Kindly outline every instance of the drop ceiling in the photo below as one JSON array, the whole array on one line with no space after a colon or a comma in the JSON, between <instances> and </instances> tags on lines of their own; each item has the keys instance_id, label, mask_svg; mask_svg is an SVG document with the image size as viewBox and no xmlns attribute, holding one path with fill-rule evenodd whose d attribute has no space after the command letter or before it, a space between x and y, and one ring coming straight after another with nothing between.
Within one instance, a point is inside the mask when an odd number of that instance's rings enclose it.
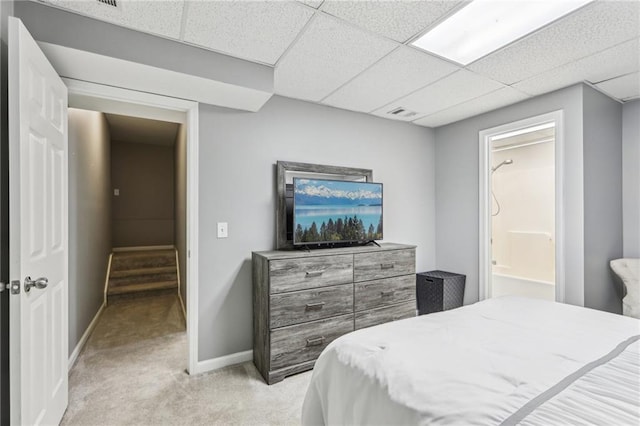
<instances>
[{"instance_id":1,"label":"drop ceiling","mask_svg":"<svg viewBox=\"0 0 640 426\"><path fill-rule=\"evenodd\" d=\"M251 61L274 66L275 94L429 127L437 127L580 82L585 82L623 103L640 97L640 1L596 1L464 67L412 47L411 41L465 5L466 1L332 1L249 1L117 0L117 8L95 1L42 0L47 4L105 21ZM400 108L406 111L402 114L391 114Z\"/></svg>"}]
</instances>

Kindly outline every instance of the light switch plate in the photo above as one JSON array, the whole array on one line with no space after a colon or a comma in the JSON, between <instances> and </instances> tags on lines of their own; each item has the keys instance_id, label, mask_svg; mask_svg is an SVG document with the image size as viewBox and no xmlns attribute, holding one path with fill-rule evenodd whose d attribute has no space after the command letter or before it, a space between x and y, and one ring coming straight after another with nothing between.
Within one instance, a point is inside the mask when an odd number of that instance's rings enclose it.
<instances>
[{"instance_id":1,"label":"light switch plate","mask_svg":"<svg viewBox=\"0 0 640 426\"><path fill-rule=\"evenodd\" d=\"M114 196L119 196L119 189L115 188L117 189L114 189Z\"/></svg>"},{"instance_id":2,"label":"light switch plate","mask_svg":"<svg viewBox=\"0 0 640 426\"><path fill-rule=\"evenodd\" d=\"M228 236L228 223L226 222L218 222L217 225L217 238L227 238Z\"/></svg>"}]
</instances>

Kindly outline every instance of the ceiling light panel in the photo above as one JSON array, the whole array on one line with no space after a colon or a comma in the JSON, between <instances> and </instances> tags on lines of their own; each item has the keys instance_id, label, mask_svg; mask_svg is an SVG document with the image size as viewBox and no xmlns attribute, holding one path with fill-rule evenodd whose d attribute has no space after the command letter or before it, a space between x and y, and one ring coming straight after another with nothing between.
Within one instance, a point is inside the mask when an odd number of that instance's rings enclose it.
<instances>
[{"instance_id":1,"label":"ceiling light panel","mask_svg":"<svg viewBox=\"0 0 640 426\"><path fill-rule=\"evenodd\" d=\"M397 107L403 107L413 111L419 112L422 117L445 109L463 102L471 100L477 97L501 88L506 86L499 83L466 70L461 70L430 85L375 111L374 114L380 116L388 117L387 112Z\"/></svg>"},{"instance_id":2,"label":"ceiling light panel","mask_svg":"<svg viewBox=\"0 0 640 426\"><path fill-rule=\"evenodd\" d=\"M461 1L413 1L409 0L397 1L334 1L326 0L320 9L325 12L350 22L360 27L400 42L405 42L426 28L459 5Z\"/></svg>"},{"instance_id":3,"label":"ceiling light panel","mask_svg":"<svg viewBox=\"0 0 640 426\"><path fill-rule=\"evenodd\" d=\"M460 69L455 65L409 47L401 46L325 99L323 103L341 108L364 112L369 112L389 103Z\"/></svg>"},{"instance_id":4,"label":"ceiling light panel","mask_svg":"<svg viewBox=\"0 0 640 426\"><path fill-rule=\"evenodd\" d=\"M241 58L273 65L291 44L314 13L312 10L296 2L278 1L274 2L258 1L192 1L188 3L184 34L184 41L209 48Z\"/></svg>"},{"instance_id":5,"label":"ceiling light panel","mask_svg":"<svg viewBox=\"0 0 640 426\"><path fill-rule=\"evenodd\" d=\"M598 53L543 73L516 84L512 86L531 95L539 95L576 84L583 81L587 81L595 84L599 82L638 71L640 66L640 39L634 39Z\"/></svg>"},{"instance_id":6,"label":"ceiling light panel","mask_svg":"<svg viewBox=\"0 0 640 426\"><path fill-rule=\"evenodd\" d=\"M393 50L398 45L388 40L378 37L335 19L319 13L312 21L301 36L276 66L274 83L276 93L285 96L314 101L319 101Z\"/></svg>"},{"instance_id":7,"label":"ceiling light panel","mask_svg":"<svg viewBox=\"0 0 640 426\"><path fill-rule=\"evenodd\" d=\"M534 1L516 1L474 0L412 43L415 46L461 64L466 65L520 38L594 0Z\"/></svg>"},{"instance_id":8,"label":"ceiling light panel","mask_svg":"<svg viewBox=\"0 0 640 426\"><path fill-rule=\"evenodd\" d=\"M599 89L615 98L622 100L628 100L640 97L640 73L636 72L636 73L629 74L622 76L596 84L595 86Z\"/></svg>"},{"instance_id":9,"label":"ceiling light panel","mask_svg":"<svg viewBox=\"0 0 640 426\"><path fill-rule=\"evenodd\" d=\"M528 96L508 86L498 90L469 101L438 112L414 121L415 124L427 127L437 127L458 121L522 101Z\"/></svg>"},{"instance_id":10,"label":"ceiling light panel","mask_svg":"<svg viewBox=\"0 0 640 426\"><path fill-rule=\"evenodd\" d=\"M91 1L43 0L47 3L91 17L108 22L141 31L176 39L179 39L184 5L184 0L135 1L131 0L117 0L117 8L97 1Z\"/></svg>"},{"instance_id":11,"label":"ceiling light panel","mask_svg":"<svg viewBox=\"0 0 640 426\"><path fill-rule=\"evenodd\" d=\"M617 2L605 1L591 4L576 12L519 41L472 64L468 68L506 84L513 84L541 73L596 53L618 44L638 37L640 32L640 2L634 1Z\"/></svg>"}]
</instances>

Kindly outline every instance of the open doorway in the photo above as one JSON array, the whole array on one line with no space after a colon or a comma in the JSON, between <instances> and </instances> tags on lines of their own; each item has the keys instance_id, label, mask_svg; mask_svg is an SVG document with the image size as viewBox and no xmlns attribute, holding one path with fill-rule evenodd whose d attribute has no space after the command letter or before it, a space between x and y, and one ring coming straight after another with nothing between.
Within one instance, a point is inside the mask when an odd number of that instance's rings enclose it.
<instances>
[{"instance_id":1,"label":"open doorway","mask_svg":"<svg viewBox=\"0 0 640 426\"><path fill-rule=\"evenodd\" d=\"M562 261L562 223L561 219L562 199L562 131L561 113L552 113L480 132L480 295L484 298L512 295L549 300L563 301L564 295Z\"/></svg>"},{"instance_id":2,"label":"open doorway","mask_svg":"<svg viewBox=\"0 0 640 426\"><path fill-rule=\"evenodd\" d=\"M185 123L144 118L70 107L68 117L69 141L69 307L70 347L75 348L76 361L70 370L69 383L69 404L65 417L66 421L83 423L88 412L100 410L127 387L132 394L158 381L161 368L152 368L160 359L164 366L179 374L187 368L186 295L186 253L187 227L186 204L187 144ZM78 335L88 320L81 315L98 311L83 341L78 341ZM141 361L151 368L140 374L134 384L126 379ZM109 375L113 386L90 379Z\"/></svg>"}]
</instances>

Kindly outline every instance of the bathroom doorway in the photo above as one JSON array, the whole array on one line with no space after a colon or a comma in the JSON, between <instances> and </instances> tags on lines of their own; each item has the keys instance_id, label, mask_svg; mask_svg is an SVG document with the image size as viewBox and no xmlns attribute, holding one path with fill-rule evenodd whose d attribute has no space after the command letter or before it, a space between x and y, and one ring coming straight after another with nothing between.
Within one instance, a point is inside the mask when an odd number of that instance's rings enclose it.
<instances>
[{"instance_id":1,"label":"bathroom doorway","mask_svg":"<svg viewBox=\"0 0 640 426\"><path fill-rule=\"evenodd\" d=\"M559 142L561 138L561 114L555 113L530 119L481 132L481 248L481 295L487 298L511 295L548 300L563 301L562 273L558 247L561 224L559 210L561 199L561 176L559 172L561 153Z\"/></svg>"}]
</instances>

